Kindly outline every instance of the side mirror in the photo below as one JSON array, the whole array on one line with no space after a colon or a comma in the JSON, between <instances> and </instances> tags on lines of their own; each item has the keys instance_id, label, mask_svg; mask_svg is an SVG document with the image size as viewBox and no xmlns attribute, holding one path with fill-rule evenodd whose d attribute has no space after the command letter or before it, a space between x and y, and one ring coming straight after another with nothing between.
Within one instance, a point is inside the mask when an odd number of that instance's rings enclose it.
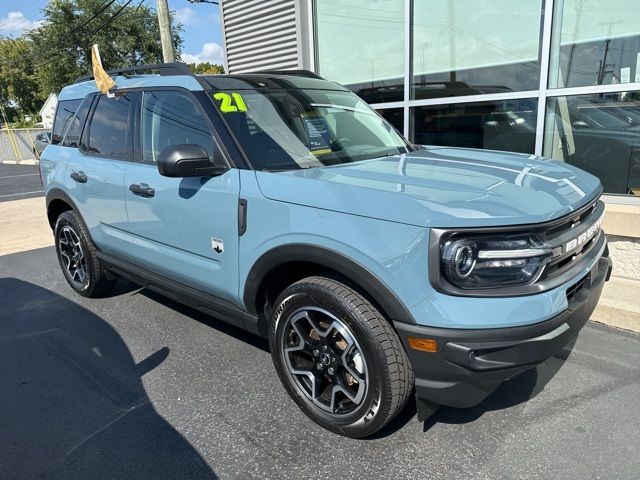
<instances>
[{"instance_id":1,"label":"side mirror","mask_svg":"<svg viewBox=\"0 0 640 480\"><path fill-rule=\"evenodd\" d=\"M171 145L162 150L157 159L157 166L160 174L169 177L191 177L214 176L221 175L227 171L229 167L212 164L206 151L201 146L193 144L180 144L176 145Z\"/></svg>"}]
</instances>

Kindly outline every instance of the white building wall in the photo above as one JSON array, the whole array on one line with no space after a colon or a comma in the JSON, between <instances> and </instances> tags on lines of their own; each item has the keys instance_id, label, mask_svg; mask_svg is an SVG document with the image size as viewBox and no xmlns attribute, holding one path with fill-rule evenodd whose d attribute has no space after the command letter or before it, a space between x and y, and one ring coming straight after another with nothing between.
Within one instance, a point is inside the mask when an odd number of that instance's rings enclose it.
<instances>
[{"instance_id":1,"label":"white building wall","mask_svg":"<svg viewBox=\"0 0 640 480\"><path fill-rule=\"evenodd\" d=\"M57 104L57 94L53 93L49 95L49 96L42 107L39 112L44 129L52 129L54 117Z\"/></svg>"}]
</instances>

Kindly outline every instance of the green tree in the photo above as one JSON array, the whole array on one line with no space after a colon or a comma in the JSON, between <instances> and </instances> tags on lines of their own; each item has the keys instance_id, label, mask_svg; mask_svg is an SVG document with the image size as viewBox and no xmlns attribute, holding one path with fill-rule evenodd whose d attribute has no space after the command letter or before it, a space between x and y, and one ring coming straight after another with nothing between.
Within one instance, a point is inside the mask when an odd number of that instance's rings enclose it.
<instances>
[{"instance_id":1,"label":"green tree","mask_svg":"<svg viewBox=\"0 0 640 480\"><path fill-rule=\"evenodd\" d=\"M0 38L0 105L11 117L37 113L45 98L39 91L33 67L31 55L30 41L24 38L11 39L7 38Z\"/></svg>"},{"instance_id":2,"label":"green tree","mask_svg":"<svg viewBox=\"0 0 640 480\"><path fill-rule=\"evenodd\" d=\"M188 64L189 67L194 74L225 74L223 65L208 63L210 62L203 62L198 64L194 63Z\"/></svg>"},{"instance_id":3,"label":"green tree","mask_svg":"<svg viewBox=\"0 0 640 480\"><path fill-rule=\"evenodd\" d=\"M79 76L91 74L91 44L98 43L103 64L106 70L120 67L133 66L146 63L162 63L162 57L159 29L156 12L140 0L117 0L112 2L103 0L59 0L49 3L43 12L45 21L41 27L30 32L28 36L33 42L32 56L41 94L56 92ZM182 43L181 34L183 26L173 23L173 40L176 56L180 55Z\"/></svg>"}]
</instances>

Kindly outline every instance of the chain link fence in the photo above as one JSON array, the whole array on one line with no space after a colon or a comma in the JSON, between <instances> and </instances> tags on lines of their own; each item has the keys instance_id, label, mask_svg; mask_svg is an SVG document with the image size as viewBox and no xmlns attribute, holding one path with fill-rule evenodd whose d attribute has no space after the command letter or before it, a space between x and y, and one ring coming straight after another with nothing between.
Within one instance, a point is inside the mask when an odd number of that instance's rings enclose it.
<instances>
[{"instance_id":1,"label":"chain link fence","mask_svg":"<svg viewBox=\"0 0 640 480\"><path fill-rule=\"evenodd\" d=\"M43 128L30 128L14 129L2 128L0 131L0 164L4 163L13 164L33 164L37 161L37 157L34 153L35 139L38 134L48 130Z\"/></svg>"}]
</instances>

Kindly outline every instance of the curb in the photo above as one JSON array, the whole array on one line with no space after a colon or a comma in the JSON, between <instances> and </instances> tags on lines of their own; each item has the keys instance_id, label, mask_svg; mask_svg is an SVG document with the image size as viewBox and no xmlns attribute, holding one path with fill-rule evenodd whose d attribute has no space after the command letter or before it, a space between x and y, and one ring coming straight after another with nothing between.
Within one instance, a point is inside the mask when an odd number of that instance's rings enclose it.
<instances>
[{"instance_id":1,"label":"curb","mask_svg":"<svg viewBox=\"0 0 640 480\"><path fill-rule=\"evenodd\" d=\"M6 164L9 165L36 165L39 163L34 159L25 159L23 160L2 160L0 161L0 165Z\"/></svg>"},{"instance_id":2,"label":"curb","mask_svg":"<svg viewBox=\"0 0 640 480\"><path fill-rule=\"evenodd\" d=\"M633 279L622 277L612 276L609 282L606 283L601 297L596 308L591 316L591 320L599 322L611 326L640 333L640 298L637 296L640 291L640 280Z\"/></svg>"}]
</instances>

